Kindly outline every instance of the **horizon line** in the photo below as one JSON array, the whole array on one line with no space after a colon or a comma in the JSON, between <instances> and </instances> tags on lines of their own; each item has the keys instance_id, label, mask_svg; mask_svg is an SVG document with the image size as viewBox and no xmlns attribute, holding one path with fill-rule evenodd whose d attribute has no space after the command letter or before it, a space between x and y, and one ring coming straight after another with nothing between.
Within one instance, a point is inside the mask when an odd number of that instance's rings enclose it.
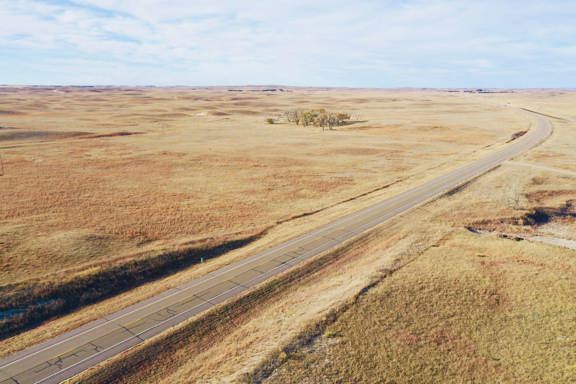
<instances>
[{"instance_id":1,"label":"horizon line","mask_svg":"<svg viewBox=\"0 0 576 384\"><path fill-rule=\"evenodd\" d=\"M186 85L182 84L172 85L156 85L152 84L144 85L116 84L0 84L0 88L12 87L21 88L118 88L200 88L204 89L215 88L274 88L279 89L286 88L333 89L368 90L510 90L554 90L575 91L576 87L497 87L475 86L451 87L408 86L388 87L364 87L342 86L299 85L267 84L246 84L242 85L236 84L208 85Z\"/></svg>"}]
</instances>

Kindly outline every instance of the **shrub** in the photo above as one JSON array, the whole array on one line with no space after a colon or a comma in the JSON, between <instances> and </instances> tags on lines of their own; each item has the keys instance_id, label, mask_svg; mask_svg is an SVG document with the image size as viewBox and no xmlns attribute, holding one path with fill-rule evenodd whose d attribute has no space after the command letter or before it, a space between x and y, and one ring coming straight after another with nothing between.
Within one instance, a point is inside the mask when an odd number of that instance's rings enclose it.
<instances>
[{"instance_id":1,"label":"shrub","mask_svg":"<svg viewBox=\"0 0 576 384\"><path fill-rule=\"evenodd\" d=\"M331 129L336 126L344 125L351 118L350 114L339 112L330 112L323 109L313 109L304 111L298 110L286 112L284 116L288 122L304 126L313 126Z\"/></svg>"},{"instance_id":2,"label":"shrub","mask_svg":"<svg viewBox=\"0 0 576 384\"><path fill-rule=\"evenodd\" d=\"M268 124L274 124L275 122L276 121L272 118L267 118L266 121Z\"/></svg>"},{"instance_id":3,"label":"shrub","mask_svg":"<svg viewBox=\"0 0 576 384\"><path fill-rule=\"evenodd\" d=\"M326 330L324 333L324 337L329 338L336 338L341 336L339 332L332 330Z\"/></svg>"}]
</instances>

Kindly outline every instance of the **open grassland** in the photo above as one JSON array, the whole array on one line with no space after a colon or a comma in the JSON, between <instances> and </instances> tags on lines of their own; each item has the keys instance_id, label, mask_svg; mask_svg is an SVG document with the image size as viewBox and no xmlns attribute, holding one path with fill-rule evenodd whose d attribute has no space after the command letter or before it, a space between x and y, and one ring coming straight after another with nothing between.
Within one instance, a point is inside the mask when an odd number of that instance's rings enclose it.
<instances>
[{"instance_id":1,"label":"open grassland","mask_svg":"<svg viewBox=\"0 0 576 384\"><path fill-rule=\"evenodd\" d=\"M244 298L214 310L204 316L199 316L154 339L71 381L86 383L114 382L123 383L164 383L183 382L212 383L250 381L253 372L296 338L313 336L318 328L315 323L320 319L332 319L336 309L350 304L355 295L375 279L374 271L393 269L398 265L440 239L445 232L445 228L435 228L426 224L418 226L419 232L415 233L405 226L393 224L386 226L339 249L321 256L247 294ZM383 241L383 234L394 233Z\"/></svg>"},{"instance_id":2,"label":"open grassland","mask_svg":"<svg viewBox=\"0 0 576 384\"><path fill-rule=\"evenodd\" d=\"M57 314L61 314L172 274L189 266L264 237L266 241L197 270L200 274L253 250L291 236L355 208L355 204L369 201L358 196L390 194L443 172L510 139L514 133L528 128L529 120L517 111L458 95L436 92L291 89L285 92L266 92L256 89L233 92L224 89L2 88L0 92L0 150L2 158L0 229L0 289L4 336ZM6 353L158 292L197 273L191 272L128 294L15 339L8 339L2 351ZM326 133L317 128L265 123L265 117L297 108L327 108L349 112L357 121ZM309 222L295 219L317 212Z\"/></svg>"},{"instance_id":3,"label":"open grassland","mask_svg":"<svg viewBox=\"0 0 576 384\"><path fill-rule=\"evenodd\" d=\"M425 172L451 159L508 139L515 129L526 128L528 121L512 112L482 105L462 98L431 94L374 94L301 91L269 95L208 90L200 91L155 90L55 91L24 90L0 93L4 113L0 118L0 140L5 170L1 190L3 234L14 240L4 248L10 262L5 265L2 283L13 283L125 254L138 249L151 247L151 243L173 240L190 241L262 229L284 219L331 204L395 181L414 172ZM272 112L303 106L319 107L334 104L358 114L365 122L351 125L336 132L281 124L273 126L266 125L262 117Z\"/></svg>"},{"instance_id":4,"label":"open grassland","mask_svg":"<svg viewBox=\"0 0 576 384\"><path fill-rule=\"evenodd\" d=\"M325 330L313 345L297 352L266 382L277 383L361 382L366 383L427 383L432 382L455 383L475 382L538 383L568 383L576 380L576 363L574 352L576 345L576 300L576 252L533 243L517 242L493 238L480 241L469 233L457 232L385 280Z\"/></svg>"},{"instance_id":5,"label":"open grassland","mask_svg":"<svg viewBox=\"0 0 576 384\"><path fill-rule=\"evenodd\" d=\"M341 249L330 253L320 269L313 263L301 268L309 273L287 274L258 293L236 306L232 303L211 317L208 327L200 316L74 380L78 382L159 383L187 382L204 383L237 382L309 383L328 382L509 382L571 382L576 380L575 340L576 284L576 250L532 241L524 241L507 235L538 234L569 239L575 224L571 202L576 201L576 177L539 168L521 167L510 162L460 189L380 227ZM573 123L554 120L555 132L550 140L520 159L555 168L555 156L576 145ZM528 219L543 208L551 214L545 223ZM481 95L478 102L494 103L493 96ZM567 160L576 161L574 153Z\"/></svg>"},{"instance_id":6,"label":"open grassland","mask_svg":"<svg viewBox=\"0 0 576 384\"><path fill-rule=\"evenodd\" d=\"M464 379L481 381L528 382L536 377L552 384L558 378L570 378L574 306L576 262L576 251L530 242L480 236L464 228L484 215L486 207L503 217L524 215L524 211L511 208L507 198L505 181L515 175L509 170L498 170L473 183L464 190L408 214L333 254L321 270L305 267L311 274L280 279L280 284L288 284L281 291L268 295L257 295L239 308L235 305L211 318L208 326L202 318L194 320L81 378L80 382L100 382L111 380L122 383L219 382L257 382L281 366L270 380L274 382L378 382L369 378L389 377L397 382L430 382L417 375L436 371L435 381L450 380L444 368L449 367L454 382L459 382L458 369L467 369ZM383 371L405 357L391 354L385 359L385 334L364 327L364 321L387 325L381 318L397 322L395 329L416 327L439 337L430 341L426 332L422 343L426 346L408 364L397 369L397 376L381 376ZM480 358L472 348L465 356L454 347L473 348L475 339L462 346L461 340L443 340L444 335L433 332L458 325L450 333L462 332L462 338L472 332L486 344L496 335L505 334L495 350L511 354L494 354L501 367L518 366L517 370L506 368L507 376L480 376L486 366L475 362ZM350 325L355 333L349 336L357 350L346 350L340 356L315 355L344 338L339 324L350 311L360 318L364 313L367 318ZM384 286L396 289L396 302L386 302L386 296L371 300ZM356 375L347 370L340 371L349 352L357 356ZM535 371L525 372L534 360L543 368L540 376L531 376ZM540 327L547 329L546 342L524 345L540 337ZM545 366L557 353L563 353L556 365ZM567 181L558 187L576 186L576 181ZM308 363L318 368L311 376ZM514 305L509 303L509 297L516 294ZM479 211L470 206L470 202L478 203ZM405 282L398 289L398 281ZM365 353L369 360L361 360ZM462 356L473 361L458 359Z\"/></svg>"},{"instance_id":7,"label":"open grassland","mask_svg":"<svg viewBox=\"0 0 576 384\"><path fill-rule=\"evenodd\" d=\"M558 383L576 381L576 318L576 251L567 247L553 246L537 241L521 241L527 236L537 235L558 239L574 239L575 227L576 177L559 171L571 169L576 160L573 112L571 108L576 98L573 93L536 92L532 94L510 95L514 103L567 119L554 119L555 133L546 143L517 159L525 163L547 166L550 170L511 163L472 183L464 190L447 198L448 205L435 211L455 228L462 227L487 231L479 233L457 229L409 264L381 282L353 306L346 310L310 344L303 346L280 362L281 366L265 381L270 383L357 382L454 382ZM509 95L489 97L508 100ZM538 219L540 211L547 216Z\"/></svg>"}]
</instances>

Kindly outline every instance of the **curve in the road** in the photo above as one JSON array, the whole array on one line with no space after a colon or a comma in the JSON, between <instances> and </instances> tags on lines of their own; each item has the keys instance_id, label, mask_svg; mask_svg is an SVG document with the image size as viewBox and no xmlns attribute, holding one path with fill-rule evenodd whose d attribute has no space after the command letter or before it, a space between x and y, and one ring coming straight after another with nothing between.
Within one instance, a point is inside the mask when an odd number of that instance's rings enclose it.
<instances>
[{"instance_id":1,"label":"curve in the road","mask_svg":"<svg viewBox=\"0 0 576 384\"><path fill-rule=\"evenodd\" d=\"M256 285L303 261L330 249L398 215L425 203L461 185L501 164L505 161L534 147L546 139L553 132L549 121L536 114L531 114L537 123L529 132L502 149L471 163L376 204L340 218L309 233L297 237L240 261L117 312L10 356L0 361L0 384L57 383L69 378L139 343Z\"/></svg>"}]
</instances>

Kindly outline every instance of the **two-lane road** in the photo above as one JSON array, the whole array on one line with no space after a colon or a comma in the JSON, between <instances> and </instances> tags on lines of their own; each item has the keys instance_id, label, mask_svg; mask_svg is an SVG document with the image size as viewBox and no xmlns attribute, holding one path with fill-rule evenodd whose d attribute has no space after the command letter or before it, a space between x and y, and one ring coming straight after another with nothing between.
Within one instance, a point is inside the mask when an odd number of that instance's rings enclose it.
<instances>
[{"instance_id":1,"label":"two-lane road","mask_svg":"<svg viewBox=\"0 0 576 384\"><path fill-rule=\"evenodd\" d=\"M110 315L10 356L0 361L0 384L57 383L73 376L157 334L242 292L299 263L334 247L398 215L433 199L492 169L507 160L532 148L547 138L553 132L550 123L540 115L532 114L536 124L528 133L501 149L469 164L374 205L340 218L311 232L292 239L241 261L229 265L207 275Z\"/></svg>"}]
</instances>

